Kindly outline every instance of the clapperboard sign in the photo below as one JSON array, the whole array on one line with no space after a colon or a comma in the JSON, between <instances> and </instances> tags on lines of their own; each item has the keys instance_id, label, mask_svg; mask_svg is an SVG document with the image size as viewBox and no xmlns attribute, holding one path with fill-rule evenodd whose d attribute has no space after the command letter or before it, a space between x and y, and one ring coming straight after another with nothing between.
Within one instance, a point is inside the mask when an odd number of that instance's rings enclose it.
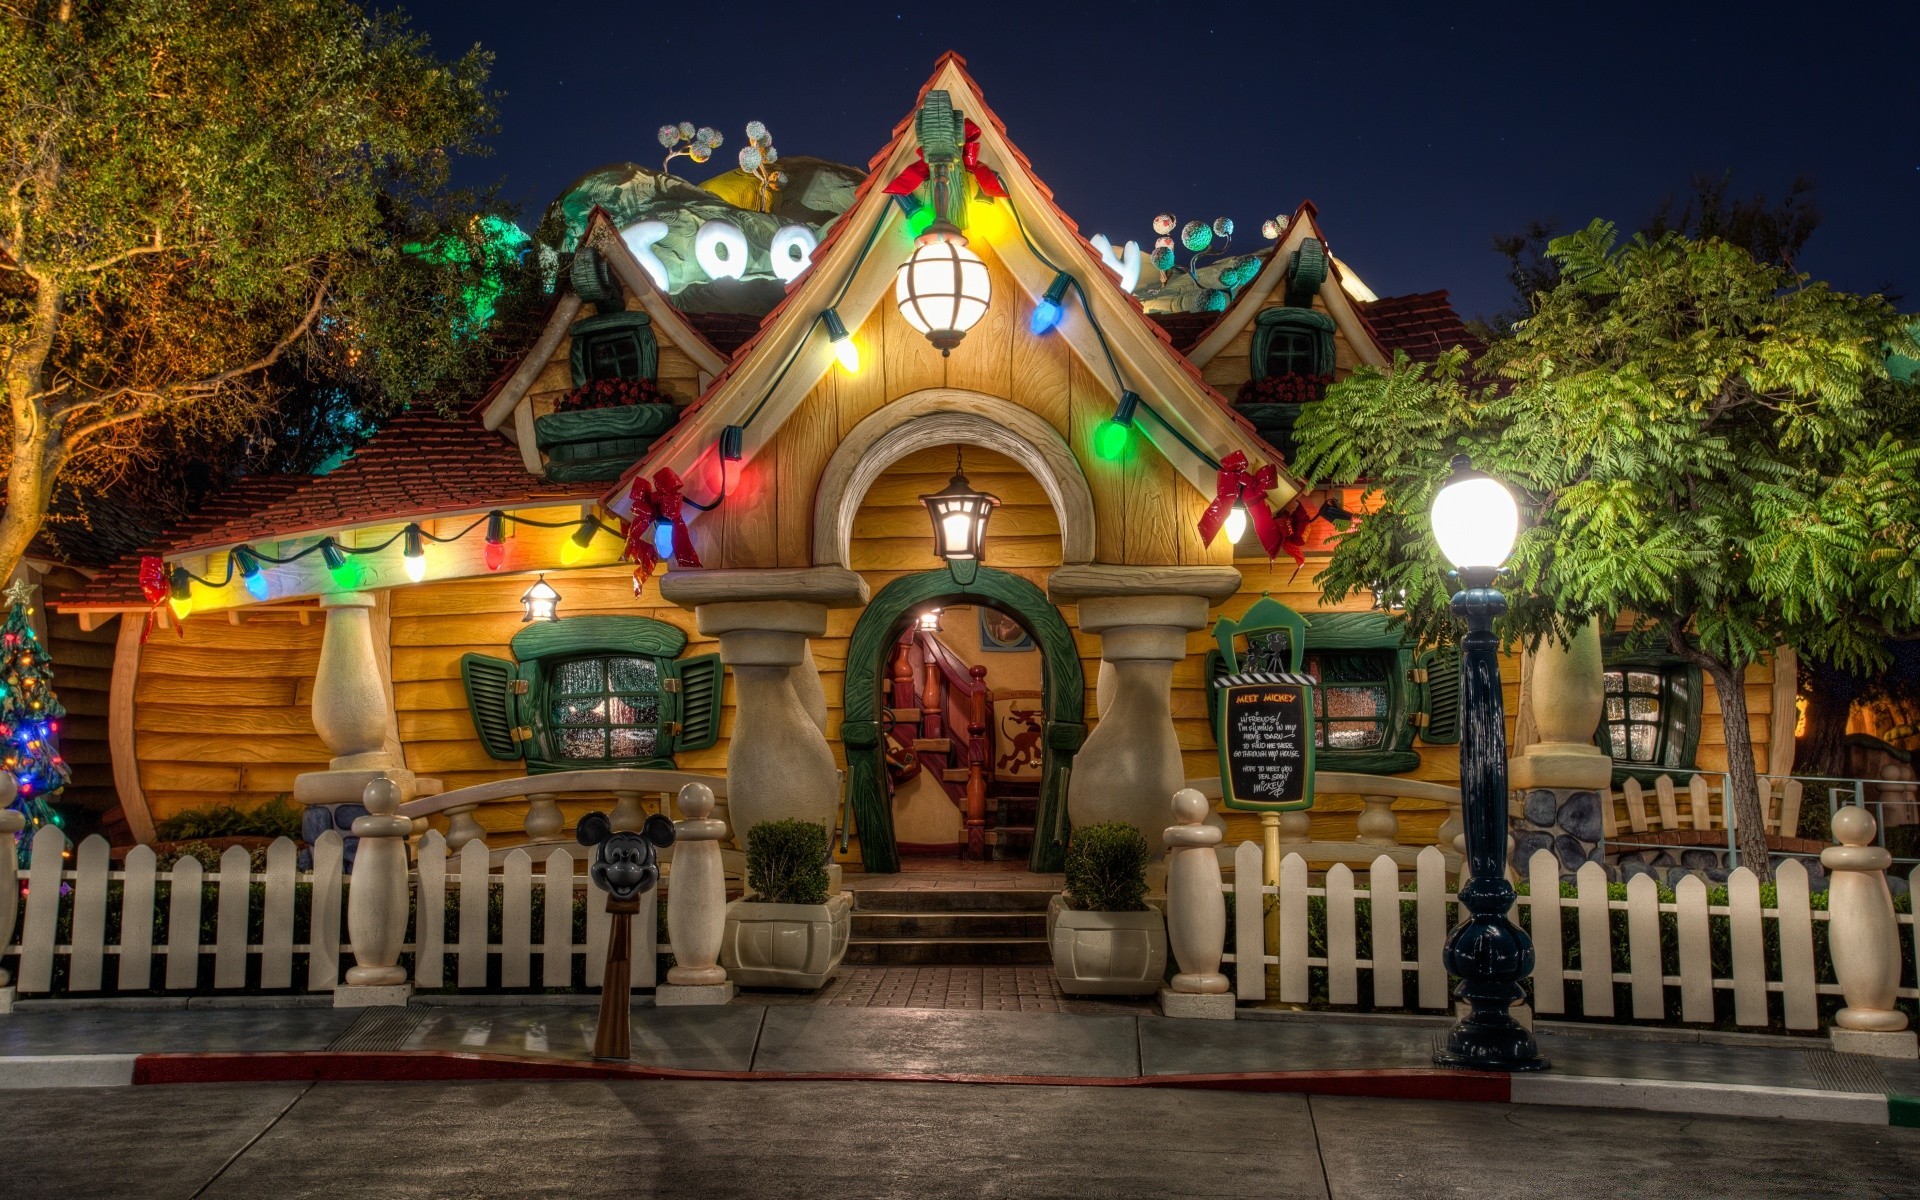
<instances>
[{"instance_id":1,"label":"clapperboard sign","mask_svg":"<svg viewBox=\"0 0 1920 1200\"><path fill-rule=\"evenodd\" d=\"M1281 811L1311 808L1313 796L1314 749L1313 678L1293 672L1250 671L1221 677L1214 682L1220 692L1217 710L1217 737L1223 798L1227 807L1240 810Z\"/></svg>"}]
</instances>

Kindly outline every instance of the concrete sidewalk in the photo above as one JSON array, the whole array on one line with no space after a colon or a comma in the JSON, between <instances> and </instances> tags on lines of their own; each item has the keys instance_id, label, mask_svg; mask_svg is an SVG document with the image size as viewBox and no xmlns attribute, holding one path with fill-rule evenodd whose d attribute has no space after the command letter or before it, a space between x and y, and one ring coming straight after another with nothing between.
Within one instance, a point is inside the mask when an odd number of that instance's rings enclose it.
<instances>
[{"instance_id":1,"label":"concrete sidewalk","mask_svg":"<svg viewBox=\"0 0 1920 1200\"><path fill-rule=\"evenodd\" d=\"M417 1003L404 1009L338 1010L322 1007L150 1007L135 1002L17 1012L0 1019L0 1088L287 1080L670 1078L725 1080L863 1080L1169 1087L1491 1101L1920 1126L1920 1065L1836 1053L1818 1039L1542 1024L1538 1038L1553 1070L1518 1076L1437 1069L1431 1057L1447 1026L1444 1020L1251 1011L1232 1022L1182 1021L1145 1013L1075 1013L812 1006L757 1002L750 996L723 1008L654 1008L644 1001L634 1007L632 1060L618 1065L590 1059L595 1012L575 998L505 997L493 1004Z\"/></svg>"}]
</instances>

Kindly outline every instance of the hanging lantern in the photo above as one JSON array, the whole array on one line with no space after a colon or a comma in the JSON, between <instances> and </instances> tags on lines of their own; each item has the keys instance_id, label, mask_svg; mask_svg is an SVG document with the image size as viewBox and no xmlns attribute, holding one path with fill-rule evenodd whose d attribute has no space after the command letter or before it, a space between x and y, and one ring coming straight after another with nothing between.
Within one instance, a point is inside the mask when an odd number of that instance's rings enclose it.
<instances>
[{"instance_id":1,"label":"hanging lantern","mask_svg":"<svg viewBox=\"0 0 1920 1200\"><path fill-rule=\"evenodd\" d=\"M917 627L919 632L928 633L942 632L941 617L942 611L938 606L921 612L917 619Z\"/></svg>"},{"instance_id":2,"label":"hanging lantern","mask_svg":"<svg viewBox=\"0 0 1920 1200\"><path fill-rule=\"evenodd\" d=\"M957 562L978 562L984 558L984 537L991 512L1000 502L996 496L973 489L957 459L956 470L947 487L938 492L919 497L927 508L934 527L935 553L950 564Z\"/></svg>"},{"instance_id":3,"label":"hanging lantern","mask_svg":"<svg viewBox=\"0 0 1920 1200\"><path fill-rule=\"evenodd\" d=\"M560 593L546 582L542 573L520 598L523 609L522 623L558 621L557 607L561 600Z\"/></svg>"},{"instance_id":4,"label":"hanging lantern","mask_svg":"<svg viewBox=\"0 0 1920 1200\"><path fill-rule=\"evenodd\" d=\"M983 317L991 300L991 282L986 264L966 246L965 238L949 226L945 231L938 220L897 274L895 297L903 318L946 356Z\"/></svg>"}]
</instances>

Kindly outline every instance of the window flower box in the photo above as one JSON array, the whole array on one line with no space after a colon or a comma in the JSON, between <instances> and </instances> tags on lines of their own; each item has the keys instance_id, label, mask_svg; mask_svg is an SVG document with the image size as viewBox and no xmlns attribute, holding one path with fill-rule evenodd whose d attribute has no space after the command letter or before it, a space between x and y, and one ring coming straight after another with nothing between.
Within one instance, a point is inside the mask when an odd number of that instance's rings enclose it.
<instances>
[{"instance_id":1,"label":"window flower box","mask_svg":"<svg viewBox=\"0 0 1920 1200\"><path fill-rule=\"evenodd\" d=\"M604 379L592 381L561 396L552 413L535 419L536 446L548 455L547 477L557 481L612 480L643 455L655 440L676 425L682 410L647 380Z\"/></svg>"}]
</instances>

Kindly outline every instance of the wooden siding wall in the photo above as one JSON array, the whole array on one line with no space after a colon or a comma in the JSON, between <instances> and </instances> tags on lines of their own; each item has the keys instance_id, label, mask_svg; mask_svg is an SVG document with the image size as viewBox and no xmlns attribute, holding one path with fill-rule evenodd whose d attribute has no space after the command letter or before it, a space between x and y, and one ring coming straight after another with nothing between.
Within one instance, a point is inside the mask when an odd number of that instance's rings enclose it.
<instances>
[{"instance_id":1,"label":"wooden siding wall","mask_svg":"<svg viewBox=\"0 0 1920 1200\"><path fill-rule=\"evenodd\" d=\"M1124 462L1109 463L1091 453L1093 432L1118 403L1104 366L1088 367L1060 337L1035 338L1025 333L1034 304L983 240L976 245L992 274L995 303L952 355L944 358L901 318L896 305L884 299L853 334L864 365L852 376L836 368L821 378L788 421L730 482L728 504L695 525L696 544L708 565L744 568L812 565L812 521L817 483L835 449L861 421L892 400L930 388L951 387L1011 400L1046 420L1071 445L1092 490L1098 529L1096 557L1105 562L1151 564L1224 562L1224 550L1202 547L1192 525L1207 502L1137 435ZM950 470L942 466L932 487L943 485ZM696 494L707 494L704 483L691 485Z\"/></svg>"},{"instance_id":2,"label":"wooden siding wall","mask_svg":"<svg viewBox=\"0 0 1920 1200\"><path fill-rule=\"evenodd\" d=\"M236 625L225 612L192 617L166 630L156 629L143 650L135 693L135 743L141 786L155 822L186 809L226 803L249 808L291 790L296 773L325 768L331 754L312 727L310 704L325 618L309 608L305 625L295 610L258 609L240 614Z\"/></svg>"},{"instance_id":3,"label":"wooden siding wall","mask_svg":"<svg viewBox=\"0 0 1920 1200\"><path fill-rule=\"evenodd\" d=\"M60 751L73 777L56 802L83 811L103 822L103 829L115 840L124 840L111 818L118 805L108 745L109 692L118 621L113 619L90 631L82 630L77 615L55 611L49 601L84 582L84 576L68 567L57 566L41 578L40 616L45 617L45 629L54 672L53 690L68 714L58 732Z\"/></svg>"}]
</instances>

